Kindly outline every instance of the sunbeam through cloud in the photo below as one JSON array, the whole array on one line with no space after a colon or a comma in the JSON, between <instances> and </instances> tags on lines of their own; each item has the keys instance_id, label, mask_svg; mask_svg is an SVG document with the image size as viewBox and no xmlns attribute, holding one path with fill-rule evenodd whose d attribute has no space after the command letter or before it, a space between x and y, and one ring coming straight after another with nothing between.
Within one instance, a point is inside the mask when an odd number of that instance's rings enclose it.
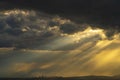
<instances>
[{"instance_id":1,"label":"sunbeam through cloud","mask_svg":"<svg viewBox=\"0 0 120 80\"><path fill-rule=\"evenodd\" d=\"M0 12L0 66L0 77L38 77L43 75L48 76L61 76L65 77L78 76L86 76L90 75L103 76L111 76L120 75L120 69L119 71L120 63L120 33L116 28L113 33L111 29L105 29L99 26L100 27L94 26L92 26L88 23L77 23L67 18L61 17L57 15L52 15L35 10L26 10L14 9L12 10L4 10Z\"/></svg>"}]
</instances>

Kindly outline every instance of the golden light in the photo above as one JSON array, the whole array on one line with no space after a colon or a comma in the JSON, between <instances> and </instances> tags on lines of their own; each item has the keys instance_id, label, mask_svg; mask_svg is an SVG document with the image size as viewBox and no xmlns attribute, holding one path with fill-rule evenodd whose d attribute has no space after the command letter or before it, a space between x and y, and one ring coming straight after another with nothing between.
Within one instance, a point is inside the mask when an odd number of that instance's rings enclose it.
<instances>
[{"instance_id":1,"label":"golden light","mask_svg":"<svg viewBox=\"0 0 120 80\"><path fill-rule=\"evenodd\" d=\"M104 30L100 29L93 29L90 27L89 27L84 31L75 33L71 35L67 35L72 38L70 39L76 42L78 42L82 39L93 37L97 35L98 35L99 38L99 35L102 39L106 39L106 34L105 36Z\"/></svg>"},{"instance_id":2,"label":"golden light","mask_svg":"<svg viewBox=\"0 0 120 80\"><path fill-rule=\"evenodd\" d=\"M25 16L29 15L29 11L24 11L26 10L22 11L24 10L14 10L10 11L12 10L8 10L4 12L4 15L8 16L12 14L17 15L17 14L21 14ZM32 13L33 13L33 12L32 11Z\"/></svg>"}]
</instances>

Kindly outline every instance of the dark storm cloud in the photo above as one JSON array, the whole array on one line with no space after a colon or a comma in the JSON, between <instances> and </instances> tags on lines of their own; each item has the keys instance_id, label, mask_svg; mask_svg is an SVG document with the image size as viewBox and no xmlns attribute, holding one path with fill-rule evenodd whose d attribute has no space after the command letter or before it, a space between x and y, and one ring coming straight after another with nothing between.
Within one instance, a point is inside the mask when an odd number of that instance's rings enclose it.
<instances>
[{"instance_id":1,"label":"dark storm cloud","mask_svg":"<svg viewBox=\"0 0 120 80\"><path fill-rule=\"evenodd\" d=\"M67 35L72 34L79 31L83 31L86 27L80 26L72 22L68 19L62 19L61 17L55 16L51 16L44 13L39 12L35 11L19 10L8 10L4 11L1 11L0 16L0 47L8 47L25 48L34 48L36 46L40 47L44 49L44 47L42 45L46 44L53 40L61 37L62 39L62 35L66 34Z\"/></svg>"},{"instance_id":2,"label":"dark storm cloud","mask_svg":"<svg viewBox=\"0 0 120 80\"><path fill-rule=\"evenodd\" d=\"M65 33L71 34L76 32L78 31L82 31L87 28L82 26L83 25L80 26L76 24L72 23L65 23L67 24L62 24L60 27L61 30ZM68 26L69 26L69 27L68 28Z\"/></svg>"},{"instance_id":3,"label":"dark storm cloud","mask_svg":"<svg viewBox=\"0 0 120 80\"><path fill-rule=\"evenodd\" d=\"M21 1L13 0L5 0L2 2L7 3L6 5L2 5L1 9L8 9L19 8L26 9L24 8L29 9L33 9L49 13L56 14L63 16L67 18L69 18L74 21L80 23L88 23L92 25L99 25L101 26L97 26L104 29L115 29L113 30L118 29L116 30L120 31L120 8L119 10L120 5L120 1L118 0L98 0L100 1L92 0L49 0L51 1L47 0L35 0L37 1L31 0L19 0ZM68 29L64 30L67 31L67 30Z\"/></svg>"},{"instance_id":4,"label":"dark storm cloud","mask_svg":"<svg viewBox=\"0 0 120 80\"><path fill-rule=\"evenodd\" d=\"M24 0L19 1L15 0L3 0L5 1L1 1L0 4L2 4L0 9L11 9L15 8L30 9L34 9L40 11L40 12L36 12L32 11L30 12L25 11L27 12L22 11L14 12L15 10L9 15L6 13L5 14L1 13L0 24L1 25L0 30L0 47L9 47L28 48L29 46L33 46L32 48L36 46L41 48L45 48L42 45L46 44L55 39L62 38L61 35L66 34L68 35L73 34L76 32L83 31L87 28L88 25L90 25L96 28L97 27L101 28L105 30L107 36L111 39L113 39L111 37L115 34L120 32L120 26L119 22L120 17L119 12L120 14L119 5L120 1L116 0L102 0L98 1L94 0L58 0L60 1L52 0L50 1L46 0L42 1ZM40 13L42 11L52 14L56 14L69 19L63 19L59 17L55 17L48 15L44 13Z\"/></svg>"},{"instance_id":5,"label":"dark storm cloud","mask_svg":"<svg viewBox=\"0 0 120 80\"><path fill-rule=\"evenodd\" d=\"M75 40L76 38L76 40L83 36L87 36L80 39L83 40L78 44L81 45L85 43L85 42L89 42L91 40L94 41L101 40L101 36L99 35L104 34L100 32L100 33L93 30L93 32L92 33L92 29L87 31L89 32L84 32L89 26L90 28L89 24L86 23L78 24L68 19L63 18L58 16L51 16L47 14L39 12L40 11L21 10L17 10L13 9L15 10L9 10L1 11L0 16L0 47L14 47L17 49L25 48L40 49L53 50L53 49L57 50L60 49L64 50L73 49L77 47L79 45L76 45ZM107 28L106 33L107 37L111 37L115 34L115 30L110 29L109 31ZM79 37L70 37L70 35L77 35L76 32L83 32L83 35L79 34L78 33ZM86 35L90 33L91 34L90 36ZM88 40L89 38L90 40ZM92 39L93 37L93 40Z\"/></svg>"}]
</instances>

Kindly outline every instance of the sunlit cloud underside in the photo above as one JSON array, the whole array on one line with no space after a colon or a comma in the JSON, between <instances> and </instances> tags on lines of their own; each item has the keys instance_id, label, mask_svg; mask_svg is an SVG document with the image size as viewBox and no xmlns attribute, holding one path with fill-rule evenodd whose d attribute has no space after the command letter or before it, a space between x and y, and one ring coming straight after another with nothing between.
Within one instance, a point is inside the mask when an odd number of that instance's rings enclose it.
<instances>
[{"instance_id":1,"label":"sunlit cloud underside","mask_svg":"<svg viewBox=\"0 0 120 80\"><path fill-rule=\"evenodd\" d=\"M54 28L58 30L60 34L60 36L52 39L51 41L47 42L42 46L46 48L46 50L38 48L42 45L39 45L37 49L24 49L14 50L14 46L10 48L1 48L0 51L0 77L30 77L49 76L61 76L65 77L70 76L85 76L89 75L104 76L109 76L120 75L120 69L119 71L120 63L119 65L120 61L120 34L118 33L114 34L112 37L112 39L108 39L108 38L105 34L106 31L102 29L98 28L94 28L94 30L91 26L87 26L87 28L86 29L82 31L78 31L72 34L62 33L62 31L59 31L59 28L55 26ZM20 12L26 16L30 13ZM66 20L61 21L60 19L62 25ZM4 13L5 15L9 15L8 13ZM18 14L18 12L13 12L16 14ZM23 29L21 30L25 31L27 30ZM68 19L67 21L70 22Z\"/></svg>"}]
</instances>

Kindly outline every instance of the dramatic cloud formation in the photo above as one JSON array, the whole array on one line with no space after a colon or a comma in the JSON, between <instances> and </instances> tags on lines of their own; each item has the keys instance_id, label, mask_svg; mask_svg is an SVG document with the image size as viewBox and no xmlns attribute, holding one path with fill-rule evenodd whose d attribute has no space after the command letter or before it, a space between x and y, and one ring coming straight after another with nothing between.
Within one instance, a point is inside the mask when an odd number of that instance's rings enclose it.
<instances>
[{"instance_id":1,"label":"dramatic cloud formation","mask_svg":"<svg viewBox=\"0 0 120 80\"><path fill-rule=\"evenodd\" d=\"M71 42L69 42L69 39L71 39L75 37L71 35L78 35L78 40L79 38L80 40L81 36L87 35L86 36L84 39L84 37L81 39L83 39L84 42L83 43L87 41L88 38L89 39L96 38L98 37L99 39L96 40L96 41L102 38L100 33L101 33L97 28L96 26L88 30L88 32L83 32L83 33L81 32L86 30L84 29L90 28L89 24L86 23L82 24L78 24L69 20L70 19L66 19L56 16L51 16L44 13L39 12L35 11L21 10L10 10L6 11L2 11L0 14L0 47L14 47L18 49L23 48L30 48L35 49L33 48L44 49L59 49L56 47L56 43L59 43L58 47L59 46L61 46L63 49L63 46L66 46L75 45L75 40L71 40ZM109 39L112 39L112 36L116 33L118 33L116 29L115 30L111 29L105 30L105 31L101 29L102 33L102 36L104 33L104 36L107 35ZM91 34L91 36L88 37L87 34ZM50 46L53 45L53 48L47 46ZM64 43L62 42L67 41ZM93 33L95 35L92 35ZM81 44L80 42L79 44Z\"/></svg>"},{"instance_id":2,"label":"dramatic cloud formation","mask_svg":"<svg viewBox=\"0 0 120 80\"><path fill-rule=\"evenodd\" d=\"M34 48L34 46L38 46L40 45L44 48L42 45L45 44L50 41L56 38L60 38L60 37L64 39L64 37L70 34L72 34L76 32L84 30L87 26L84 27L84 25L78 25L74 23L69 20L60 18L61 17L50 16L46 14L46 15L42 13L33 11L21 10L10 10L8 11L4 11L0 13L1 14L0 23L1 21L0 26L1 26L0 29L0 47L8 47L25 48L30 48L28 47Z\"/></svg>"},{"instance_id":3,"label":"dramatic cloud formation","mask_svg":"<svg viewBox=\"0 0 120 80\"><path fill-rule=\"evenodd\" d=\"M0 72L0 77L37 77L42 75L49 76L68 76L101 75L120 75L119 68L119 64L120 62L119 57L120 49L119 51L120 45L120 34L118 30L116 29L107 29L100 27L102 28L95 26L91 26L87 23L80 23L78 24L68 19L62 17L56 16L52 16L38 11L20 10L9 10L7 11L1 11L0 16L0 66L1 64L0 68L1 74Z\"/></svg>"},{"instance_id":4,"label":"dramatic cloud formation","mask_svg":"<svg viewBox=\"0 0 120 80\"><path fill-rule=\"evenodd\" d=\"M64 77L93 75L100 76L119 76L120 74L120 46L120 8L119 10L120 4L120 0L0 0L0 58L0 77L29 77L52 76L62 76Z\"/></svg>"}]
</instances>

